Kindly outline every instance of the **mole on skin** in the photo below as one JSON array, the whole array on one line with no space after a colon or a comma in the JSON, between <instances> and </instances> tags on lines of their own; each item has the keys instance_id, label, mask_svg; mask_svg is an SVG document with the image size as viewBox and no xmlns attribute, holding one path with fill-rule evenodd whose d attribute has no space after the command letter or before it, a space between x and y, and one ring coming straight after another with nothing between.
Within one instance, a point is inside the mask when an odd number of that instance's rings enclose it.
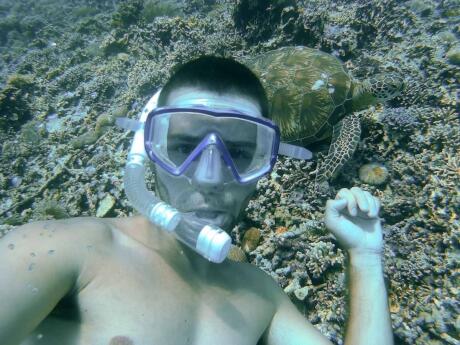
<instances>
[{"instance_id":1,"label":"mole on skin","mask_svg":"<svg viewBox=\"0 0 460 345\"><path fill-rule=\"evenodd\" d=\"M110 339L109 345L134 345L134 343L129 337L123 336L116 336Z\"/></svg>"}]
</instances>

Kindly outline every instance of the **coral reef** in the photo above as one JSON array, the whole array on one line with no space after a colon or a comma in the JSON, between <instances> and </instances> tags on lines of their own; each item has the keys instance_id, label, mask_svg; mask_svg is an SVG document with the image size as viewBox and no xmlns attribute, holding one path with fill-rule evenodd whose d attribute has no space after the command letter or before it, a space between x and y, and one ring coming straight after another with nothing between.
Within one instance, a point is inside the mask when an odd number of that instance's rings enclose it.
<instances>
[{"instance_id":1,"label":"coral reef","mask_svg":"<svg viewBox=\"0 0 460 345\"><path fill-rule=\"evenodd\" d=\"M242 243L242 248L244 252L248 253L255 249L259 243L261 235L260 230L254 227L252 227L245 232L243 236Z\"/></svg>"},{"instance_id":2,"label":"coral reef","mask_svg":"<svg viewBox=\"0 0 460 345\"><path fill-rule=\"evenodd\" d=\"M4 87L0 91L0 126L4 127L10 125L16 127L30 118L30 107L29 103L30 93L34 85L33 77L29 75L18 74L14 74L9 76Z\"/></svg>"},{"instance_id":3,"label":"coral reef","mask_svg":"<svg viewBox=\"0 0 460 345\"><path fill-rule=\"evenodd\" d=\"M380 185L385 183L389 177L389 173L387 168L383 165L378 163L369 163L360 167L359 172L359 177L362 182L373 185Z\"/></svg>"},{"instance_id":4,"label":"coral reef","mask_svg":"<svg viewBox=\"0 0 460 345\"><path fill-rule=\"evenodd\" d=\"M70 217L65 209L58 201L51 199L46 199L48 200L43 200L37 203L37 205L33 206L33 210L36 214L36 218L41 219L62 219Z\"/></svg>"},{"instance_id":5,"label":"coral reef","mask_svg":"<svg viewBox=\"0 0 460 345\"><path fill-rule=\"evenodd\" d=\"M112 17L112 21L111 25L115 28L126 28L135 23L139 20L143 9L144 9L144 4L142 0L129 0L125 1L121 1L116 11Z\"/></svg>"},{"instance_id":6,"label":"coral reef","mask_svg":"<svg viewBox=\"0 0 460 345\"><path fill-rule=\"evenodd\" d=\"M143 8L141 14L142 19L148 23L153 21L156 17L163 16L176 16L181 15L182 10L180 4L175 1L169 1L149 0L144 3Z\"/></svg>"},{"instance_id":7,"label":"coral reef","mask_svg":"<svg viewBox=\"0 0 460 345\"><path fill-rule=\"evenodd\" d=\"M245 253L240 247L233 245L231 245L229 252L227 256L228 259L237 262L247 262L247 258Z\"/></svg>"},{"instance_id":8,"label":"coral reef","mask_svg":"<svg viewBox=\"0 0 460 345\"><path fill-rule=\"evenodd\" d=\"M115 128L112 123L117 116L135 117L152 93L161 87L176 65L205 53L241 58L289 45L305 45L338 56L356 80L363 80L373 75L392 73L404 76L405 91L389 102L360 112L363 125L362 136L356 152L330 187L319 193L314 192L314 175L317 160L305 162L280 158L271 174L259 181L256 195L247 207L246 217L230 232L241 249L245 233L251 226L260 230L260 237L247 253L248 261L269 273L288 294L299 310L335 344L343 344L348 292L346 269L348 257L322 223L325 202L341 188L359 186L379 197L382 203L381 217L384 221L384 267L396 344L456 344L460 330L458 293L460 206L460 125L458 115L458 87L460 76L458 61L459 10L458 1L380 0L376 1L288 0L277 1L245 0L142 1L138 0L109 1L77 0L70 2L4 0L0 8L0 195L0 236L24 223L41 219L82 216L128 216L133 212L123 191L123 169L130 141L129 135ZM387 182L379 185L363 183L359 177L359 168L370 162L381 162L389 171ZM328 152L319 145L312 148L318 161ZM172 7L155 7L161 3Z\"/></svg>"}]
</instances>

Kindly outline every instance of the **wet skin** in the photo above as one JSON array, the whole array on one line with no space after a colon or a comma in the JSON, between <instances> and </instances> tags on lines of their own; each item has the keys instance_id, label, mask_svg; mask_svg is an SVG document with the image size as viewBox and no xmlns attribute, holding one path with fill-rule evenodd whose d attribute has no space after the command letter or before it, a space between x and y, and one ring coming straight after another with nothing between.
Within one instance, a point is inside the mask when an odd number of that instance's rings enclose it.
<instances>
[{"instance_id":1,"label":"wet skin","mask_svg":"<svg viewBox=\"0 0 460 345\"><path fill-rule=\"evenodd\" d=\"M197 344L215 344L216 336L221 344L256 344L273 316L280 291L273 280L254 266L229 262L213 264L205 270L197 266L199 262L188 260L192 253L179 246L175 240L154 228L142 217L132 218L99 220L82 218L66 221L42 223L40 228L28 226L7 237L0 243L15 242L15 249L8 252L10 256L21 255L21 251L36 252L36 257L26 259L16 274L25 284L29 283L39 290L35 293L30 291L21 297L21 302L29 306L28 317L38 321L40 315L45 316L22 344L72 345ZM41 280L46 278L48 284L67 282L58 274L46 271L46 265L73 265L74 255L83 257L82 268L74 285L68 291L48 294ZM27 270L28 261L36 263L33 273ZM22 325L15 325L15 333L26 331ZM45 306L40 308L33 303L38 297ZM41 308L52 310L48 315L42 315ZM49 247L56 251L52 256L48 255ZM45 230L45 226L53 228L54 232ZM68 243L72 243L73 250L69 250ZM38 275L30 278L30 273Z\"/></svg>"},{"instance_id":2,"label":"wet skin","mask_svg":"<svg viewBox=\"0 0 460 345\"><path fill-rule=\"evenodd\" d=\"M116 336L110 340L109 345L134 345L133 341L128 337L124 336Z\"/></svg>"}]
</instances>

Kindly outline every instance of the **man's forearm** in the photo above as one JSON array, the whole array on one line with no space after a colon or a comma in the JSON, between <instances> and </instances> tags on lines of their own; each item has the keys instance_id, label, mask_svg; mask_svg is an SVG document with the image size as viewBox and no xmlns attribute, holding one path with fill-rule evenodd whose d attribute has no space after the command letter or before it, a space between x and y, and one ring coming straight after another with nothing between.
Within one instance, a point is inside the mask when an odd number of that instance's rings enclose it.
<instances>
[{"instance_id":1,"label":"man's forearm","mask_svg":"<svg viewBox=\"0 0 460 345\"><path fill-rule=\"evenodd\" d=\"M350 278L350 312L345 339L345 345L393 345L393 336L388 305L387 293L384 284L382 262L382 255L374 254L360 254L350 252L349 274Z\"/></svg>"}]
</instances>

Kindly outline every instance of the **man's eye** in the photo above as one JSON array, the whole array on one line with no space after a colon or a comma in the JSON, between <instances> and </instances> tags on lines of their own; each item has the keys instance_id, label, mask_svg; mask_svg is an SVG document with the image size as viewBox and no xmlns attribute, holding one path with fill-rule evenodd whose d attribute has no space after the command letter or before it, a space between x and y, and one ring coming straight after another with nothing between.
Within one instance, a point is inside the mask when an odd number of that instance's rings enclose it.
<instances>
[{"instance_id":1,"label":"man's eye","mask_svg":"<svg viewBox=\"0 0 460 345\"><path fill-rule=\"evenodd\" d=\"M239 148L231 148L230 151L232 158L245 159L249 159L251 158L251 154L247 150Z\"/></svg>"},{"instance_id":2,"label":"man's eye","mask_svg":"<svg viewBox=\"0 0 460 345\"><path fill-rule=\"evenodd\" d=\"M181 143L182 144L178 144L170 145L170 150L171 150L178 153L185 154L190 154L193 150L195 148L193 145L189 144Z\"/></svg>"}]
</instances>

